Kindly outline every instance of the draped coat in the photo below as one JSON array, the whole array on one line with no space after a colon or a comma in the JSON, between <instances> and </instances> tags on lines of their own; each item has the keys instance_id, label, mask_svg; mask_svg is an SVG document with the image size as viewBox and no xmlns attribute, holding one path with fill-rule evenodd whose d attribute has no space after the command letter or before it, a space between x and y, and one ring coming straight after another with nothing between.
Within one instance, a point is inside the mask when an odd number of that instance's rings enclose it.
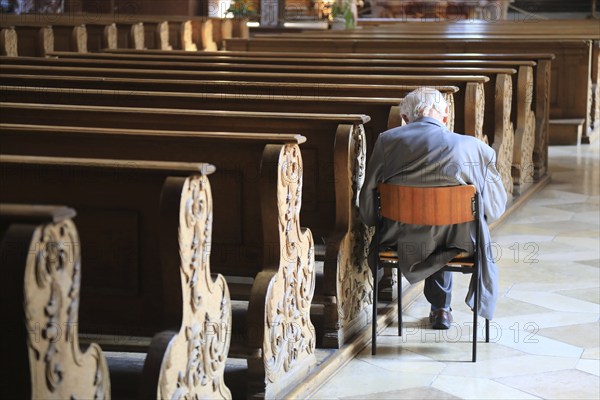
<instances>
[{"instance_id":1,"label":"draped coat","mask_svg":"<svg viewBox=\"0 0 600 400\"><path fill-rule=\"evenodd\" d=\"M365 178L359 197L359 208L362 221L368 226L374 226L378 220L376 190L377 184L381 182L411 186L444 186L474 184L480 196L480 208L484 213L481 223L481 242L480 251L481 283L480 288L481 298L479 314L488 319L492 318L498 293L497 284L497 270L488 225L502 215L505 209L507 198L495 161L497 156L491 147L474 137L450 132L443 123L431 117L422 117L404 126L391 129L379 135L367 166ZM459 252L466 251L472 254L476 227L471 223L443 226L408 225L384 219L380 245L398 248L399 266L401 272L411 284L426 278L440 269ZM472 308L474 283L472 278L465 302Z\"/></svg>"}]
</instances>

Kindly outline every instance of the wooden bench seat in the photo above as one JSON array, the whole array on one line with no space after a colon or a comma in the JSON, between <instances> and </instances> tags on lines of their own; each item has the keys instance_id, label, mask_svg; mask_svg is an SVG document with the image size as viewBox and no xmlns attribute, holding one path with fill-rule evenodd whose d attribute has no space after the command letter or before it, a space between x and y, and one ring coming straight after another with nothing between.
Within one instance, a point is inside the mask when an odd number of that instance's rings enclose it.
<instances>
[{"instance_id":1,"label":"wooden bench seat","mask_svg":"<svg viewBox=\"0 0 600 400\"><path fill-rule=\"evenodd\" d=\"M72 220L76 213L73 209L62 206L50 206L0 203L0 256L3 268L2 313L6 323L0 337L0 346L6 366L0 379L0 389L4 397L17 398L110 398L110 380L105 357L97 344L91 344L83 353L79 347L78 336L79 300L81 272L80 246L77 230ZM3 192L14 189L7 185L3 175Z\"/></svg>"}]
</instances>

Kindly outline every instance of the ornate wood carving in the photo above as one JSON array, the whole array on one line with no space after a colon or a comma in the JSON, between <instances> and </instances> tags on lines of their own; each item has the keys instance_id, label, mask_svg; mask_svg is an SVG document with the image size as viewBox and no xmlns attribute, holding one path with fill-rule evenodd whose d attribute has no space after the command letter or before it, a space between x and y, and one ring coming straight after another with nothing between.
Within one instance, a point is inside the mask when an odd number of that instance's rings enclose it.
<instances>
[{"instance_id":1,"label":"ornate wood carving","mask_svg":"<svg viewBox=\"0 0 600 400\"><path fill-rule=\"evenodd\" d=\"M484 135L483 130L485 103L485 95L483 83L467 83L465 98L465 113L464 117L465 121L465 133L476 137L486 143L488 143L487 135Z\"/></svg>"},{"instance_id":2,"label":"ornate wood carving","mask_svg":"<svg viewBox=\"0 0 600 400\"><path fill-rule=\"evenodd\" d=\"M110 383L106 361L99 346L92 343L84 354L80 351L78 335L78 311L81 276L80 243L76 228L69 218L58 223L43 225L37 228L34 232L26 264L24 288L24 305L27 329L30 334L28 342L30 369L32 377L32 398L49 399L83 398L94 399L110 399Z\"/></svg>"},{"instance_id":3,"label":"ornate wood carving","mask_svg":"<svg viewBox=\"0 0 600 400\"><path fill-rule=\"evenodd\" d=\"M180 24L181 33L182 49L189 51L196 51L198 50L196 45L193 41L192 36L192 21L186 21Z\"/></svg>"},{"instance_id":4,"label":"ornate wood carving","mask_svg":"<svg viewBox=\"0 0 600 400\"><path fill-rule=\"evenodd\" d=\"M154 393L148 393L149 397L166 399L213 398L231 398L231 393L225 385L223 376L230 343L231 323L231 305L228 287L223 276L218 275L212 280L209 263L212 232L212 197L209 181L203 174L186 178L168 178L163 189L163 219L172 218L176 220L178 228L178 252L180 256L180 268L183 314L179 333L162 341L154 339L147 359L155 364L146 366L144 373L151 386L154 381L154 375L158 375L158 385L153 386ZM174 236L175 230L166 227L176 227L167 221L164 234ZM175 252L167 251L163 254L163 260L169 268L171 264L168 259ZM167 243L160 243L170 249L170 241L166 238ZM174 210L178 210L177 215L170 214Z\"/></svg>"},{"instance_id":5,"label":"ornate wood carving","mask_svg":"<svg viewBox=\"0 0 600 400\"><path fill-rule=\"evenodd\" d=\"M103 35L103 44L106 48L111 49L116 49L118 46L118 33L117 28L115 23L104 26Z\"/></svg>"},{"instance_id":6,"label":"ornate wood carving","mask_svg":"<svg viewBox=\"0 0 600 400\"><path fill-rule=\"evenodd\" d=\"M598 41L594 41L594 49L592 63L593 67L591 72L597 76L592 77L595 82L593 82L593 98L591 122L591 128L596 130L600 128L600 49Z\"/></svg>"},{"instance_id":7,"label":"ornate wood carving","mask_svg":"<svg viewBox=\"0 0 600 400\"><path fill-rule=\"evenodd\" d=\"M0 55L5 56L9 56L14 57L18 56L17 38L17 34L14 28L10 27L11 28L4 28L0 30Z\"/></svg>"},{"instance_id":8,"label":"ornate wood carving","mask_svg":"<svg viewBox=\"0 0 600 400\"><path fill-rule=\"evenodd\" d=\"M141 22L131 25L130 32L131 41L130 45L133 49L140 50L145 49L145 36L143 23Z\"/></svg>"},{"instance_id":9,"label":"ornate wood carving","mask_svg":"<svg viewBox=\"0 0 600 400\"><path fill-rule=\"evenodd\" d=\"M363 183L366 165L366 140L363 126L340 125L336 131L335 165L336 197L341 208L336 211L336 225L341 230L330 237L327 244L325 263L326 295L335 295L336 302L325 305L325 333L322 344L326 347L338 347L364 327L369 319L373 281L367 261L370 233L360 220L358 212L358 196Z\"/></svg>"},{"instance_id":10,"label":"ornate wood carving","mask_svg":"<svg viewBox=\"0 0 600 400\"><path fill-rule=\"evenodd\" d=\"M206 51L218 51L217 44L213 38L213 20L209 19L202 22L200 28L199 27L202 45L202 49ZM200 22L195 22L198 23Z\"/></svg>"},{"instance_id":11,"label":"ornate wood carving","mask_svg":"<svg viewBox=\"0 0 600 400\"><path fill-rule=\"evenodd\" d=\"M338 257L338 290L337 303L342 327L349 327L352 321L364 313L369 314L373 288L373 281L367 258L370 239L369 232L365 225L360 220L358 205L358 196L363 183L366 166L366 144L364 128L360 125L353 127L350 143L341 143L347 147L349 157L346 164L350 169L346 175L346 185L350 202L349 207L349 230L343 240ZM368 314L363 316L369 318Z\"/></svg>"},{"instance_id":12,"label":"ornate wood carving","mask_svg":"<svg viewBox=\"0 0 600 400\"><path fill-rule=\"evenodd\" d=\"M533 93L533 68L524 66L519 68L518 77L517 100L517 128L515 132L515 138L512 168L512 173L514 194L522 194L533 181L534 170L533 159L533 154L535 142L535 115L531 108Z\"/></svg>"},{"instance_id":13,"label":"ornate wood carving","mask_svg":"<svg viewBox=\"0 0 600 400\"><path fill-rule=\"evenodd\" d=\"M299 213L301 208L303 167L299 147L295 144L267 145L264 152L261 173L262 214L265 249L265 268L256 276L252 291L248 319L248 342L251 348L262 348L262 357L248 358L249 375L253 381L250 386L258 389L262 386L266 398L280 397L283 392L290 389L291 384L300 382L316 363L315 355L316 333L310 319L310 309L315 286L314 244L310 230L300 227ZM258 314L259 303L263 303L263 321L251 320ZM276 172L274 177L270 167L274 167Z\"/></svg>"},{"instance_id":14,"label":"ornate wood carving","mask_svg":"<svg viewBox=\"0 0 600 400\"><path fill-rule=\"evenodd\" d=\"M512 100L512 80L507 74L498 74L496 81L495 127L494 140L492 146L496 152L497 157L496 162L497 167L502 179L504 187L508 195L513 194L513 183L511 171L514 149L514 130L513 125L510 119Z\"/></svg>"},{"instance_id":15,"label":"ornate wood carving","mask_svg":"<svg viewBox=\"0 0 600 400\"><path fill-rule=\"evenodd\" d=\"M156 30L157 48L163 50L172 50L172 47L169 42L169 22L165 21L157 23Z\"/></svg>"},{"instance_id":16,"label":"ornate wood carving","mask_svg":"<svg viewBox=\"0 0 600 400\"><path fill-rule=\"evenodd\" d=\"M534 178L537 180L546 175L548 166L549 121L550 107L551 68L551 60L539 60L536 71L535 96L536 100L535 109L535 115L536 119L535 124L536 128L534 150L533 155L534 169Z\"/></svg>"},{"instance_id":17,"label":"ornate wood carving","mask_svg":"<svg viewBox=\"0 0 600 400\"><path fill-rule=\"evenodd\" d=\"M591 118L592 120L592 129L600 129L600 84L596 84L593 88L593 101L592 114Z\"/></svg>"},{"instance_id":18,"label":"ornate wood carving","mask_svg":"<svg viewBox=\"0 0 600 400\"><path fill-rule=\"evenodd\" d=\"M88 39L87 32L85 25L78 25L74 26L72 34L72 40L73 46L76 52L83 53L88 53L87 44Z\"/></svg>"},{"instance_id":19,"label":"ornate wood carving","mask_svg":"<svg viewBox=\"0 0 600 400\"><path fill-rule=\"evenodd\" d=\"M336 301L325 304L325 329L323 343L324 347L339 347L368 323L370 315L373 281L370 269L367 262L368 246L370 239L369 231L360 220L358 206L358 196L363 183L366 164L366 141L364 129L361 125L339 125L336 133L335 152L335 170L336 196L339 206L336 212L336 226L340 229L328 239L325 261L325 295L335 296Z\"/></svg>"},{"instance_id":20,"label":"ornate wood carving","mask_svg":"<svg viewBox=\"0 0 600 400\"><path fill-rule=\"evenodd\" d=\"M54 35L51 27L47 26L49 27L44 27L40 28L38 35L39 35L39 56L45 57L49 53L54 51Z\"/></svg>"},{"instance_id":21,"label":"ornate wood carving","mask_svg":"<svg viewBox=\"0 0 600 400\"><path fill-rule=\"evenodd\" d=\"M447 128L451 131L454 131L455 115L455 110L454 95L451 93L444 93L444 96L446 101L448 105L449 110L448 117L446 123Z\"/></svg>"}]
</instances>

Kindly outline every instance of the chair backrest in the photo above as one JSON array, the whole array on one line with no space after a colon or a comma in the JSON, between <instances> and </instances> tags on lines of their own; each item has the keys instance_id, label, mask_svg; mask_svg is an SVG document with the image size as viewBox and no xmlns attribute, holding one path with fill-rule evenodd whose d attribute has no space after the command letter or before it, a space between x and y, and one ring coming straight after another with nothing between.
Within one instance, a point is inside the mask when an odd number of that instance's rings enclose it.
<instances>
[{"instance_id":1,"label":"chair backrest","mask_svg":"<svg viewBox=\"0 0 600 400\"><path fill-rule=\"evenodd\" d=\"M474 185L468 185L437 187L415 187L381 183L377 186L380 197L380 215L388 219L408 224L425 225L449 225L468 222L475 220L477 208L476 189Z\"/></svg>"}]
</instances>

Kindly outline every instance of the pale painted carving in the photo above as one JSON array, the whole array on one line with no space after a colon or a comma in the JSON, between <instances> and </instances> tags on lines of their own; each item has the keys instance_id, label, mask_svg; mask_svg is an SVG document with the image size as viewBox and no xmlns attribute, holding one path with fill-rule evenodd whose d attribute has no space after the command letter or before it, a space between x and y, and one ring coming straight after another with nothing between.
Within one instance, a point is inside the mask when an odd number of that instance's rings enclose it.
<instances>
[{"instance_id":1,"label":"pale painted carving","mask_svg":"<svg viewBox=\"0 0 600 400\"><path fill-rule=\"evenodd\" d=\"M465 96L465 108L464 112L465 128L465 134L473 136L481 140L486 143L488 143L487 135L484 135L483 131L483 127L485 107L485 95L483 83L477 83L471 82L467 84Z\"/></svg>"},{"instance_id":2,"label":"pale painted carving","mask_svg":"<svg viewBox=\"0 0 600 400\"><path fill-rule=\"evenodd\" d=\"M492 146L496 152L496 166L501 176L504 187L509 197L513 192L512 167L514 148L514 129L510 117L512 101L512 80L507 74L498 74L496 81L495 127L494 138L494 142Z\"/></svg>"},{"instance_id":3,"label":"pale painted carving","mask_svg":"<svg viewBox=\"0 0 600 400\"><path fill-rule=\"evenodd\" d=\"M585 130L584 131L582 136L588 136L590 128L592 129L594 122L594 87L591 75L588 80L587 89L588 87L588 96L586 104L587 105L587 109L585 114L585 118L586 122L583 126Z\"/></svg>"},{"instance_id":4,"label":"pale painted carving","mask_svg":"<svg viewBox=\"0 0 600 400\"><path fill-rule=\"evenodd\" d=\"M172 47L169 42L169 21L162 21L157 24L156 30L156 37L158 42L157 44L157 48L163 50L172 50Z\"/></svg>"},{"instance_id":5,"label":"pale painted carving","mask_svg":"<svg viewBox=\"0 0 600 400\"><path fill-rule=\"evenodd\" d=\"M448 105L449 112L448 113L448 117L446 121L446 126L449 130L453 132L454 131L455 117L455 109L454 94L452 93L444 93L444 97Z\"/></svg>"},{"instance_id":6,"label":"pale painted carving","mask_svg":"<svg viewBox=\"0 0 600 400\"><path fill-rule=\"evenodd\" d=\"M594 85L594 90L593 88L594 94L593 103L592 122L593 126L592 124L593 129L600 129L600 83L599 84ZM600 79L599 77L599 83Z\"/></svg>"},{"instance_id":7,"label":"pale painted carving","mask_svg":"<svg viewBox=\"0 0 600 400\"><path fill-rule=\"evenodd\" d=\"M537 65L535 94L536 92L535 117L536 119L535 124L536 128L533 160L535 169L533 177L537 180L543 177L547 173L548 163L549 124L551 72L551 60L540 60Z\"/></svg>"},{"instance_id":8,"label":"pale painted carving","mask_svg":"<svg viewBox=\"0 0 600 400\"><path fill-rule=\"evenodd\" d=\"M17 34L14 28L10 27L8 28L4 28L0 30L0 47L2 56L9 56L14 57L18 56Z\"/></svg>"},{"instance_id":9,"label":"pale painted carving","mask_svg":"<svg viewBox=\"0 0 600 400\"><path fill-rule=\"evenodd\" d=\"M30 368L32 376L32 399L65 399L69 398L96 399L110 399L110 383L106 360L98 344L91 344L83 354L80 349L78 335L78 320L81 274L80 243L76 228L70 219L58 223L43 225L35 230L26 264L24 288L24 306L28 333L28 348Z\"/></svg>"},{"instance_id":10,"label":"pale painted carving","mask_svg":"<svg viewBox=\"0 0 600 400\"><path fill-rule=\"evenodd\" d=\"M132 25L130 29L131 41L130 45L133 49L140 50L145 49L145 36L143 22L140 22Z\"/></svg>"},{"instance_id":11,"label":"pale painted carving","mask_svg":"<svg viewBox=\"0 0 600 400\"><path fill-rule=\"evenodd\" d=\"M477 90L475 106L475 133L476 137L485 142L489 144L489 138L484 134L483 129L485 110L485 101L484 84L477 84L476 89Z\"/></svg>"},{"instance_id":12,"label":"pale painted carving","mask_svg":"<svg viewBox=\"0 0 600 400\"><path fill-rule=\"evenodd\" d=\"M598 49L596 61L591 61L597 65L596 69L597 73L596 77L594 77L595 83L593 87L593 94L592 117L592 128L597 130L600 129L600 51Z\"/></svg>"},{"instance_id":13,"label":"pale painted carving","mask_svg":"<svg viewBox=\"0 0 600 400\"><path fill-rule=\"evenodd\" d=\"M170 341L162 362L156 398L169 399L216 398L231 398L231 394L224 382L224 370L230 343L231 321L231 305L229 291L223 276L219 275L213 280L210 270L210 250L212 234L212 196L208 179L204 175L188 177L183 186L179 211L179 252L181 260L180 271L182 287L183 313L182 324L178 334Z\"/></svg>"},{"instance_id":14,"label":"pale painted carving","mask_svg":"<svg viewBox=\"0 0 600 400\"><path fill-rule=\"evenodd\" d=\"M103 35L103 44L106 48L111 49L116 49L118 46L118 33L117 28L115 23L104 26Z\"/></svg>"},{"instance_id":15,"label":"pale painted carving","mask_svg":"<svg viewBox=\"0 0 600 400\"><path fill-rule=\"evenodd\" d=\"M310 318L310 309L315 287L315 271L314 246L311 230L300 227L300 214L302 195L302 161L298 145L288 144L283 146L270 145L266 146L279 154L277 165L277 194L279 253L277 269L269 280L266 297L264 330L262 344L265 384L265 397L276 397L282 390L289 389L289 384L294 381L298 383L304 378L309 370L316 365L315 351L316 337L315 330Z\"/></svg>"},{"instance_id":16,"label":"pale painted carving","mask_svg":"<svg viewBox=\"0 0 600 400\"><path fill-rule=\"evenodd\" d=\"M338 348L367 325L370 318L373 284L371 272L367 262L368 246L370 239L369 231L360 221L358 207L358 196L364 180L366 161L366 140L363 125L340 124L336 132L334 159L335 163L336 203L336 231L328 236L324 268L324 290L325 302L323 347Z\"/></svg>"},{"instance_id":17,"label":"pale painted carving","mask_svg":"<svg viewBox=\"0 0 600 400\"><path fill-rule=\"evenodd\" d=\"M213 38L213 19L209 19L201 22L200 30L200 34L202 43L202 49L205 51L218 51L217 44ZM200 23L199 21L195 23Z\"/></svg>"},{"instance_id":18,"label":"pale painted carving","mask_svg":"<svg viewBox=\"0 0 600 400\"><path fill-rule=\"evenodd\" d=\"M192 22L188 20L189 21L182 22L180 26L180 31L181 36L182 48L187 51L196 51L198 50L196 45L193 41L192 34Z\"/></svg>"},{"instance_id":19,"label":"pale painted carving","mask_svg":"<svg viewBox=\"0 0 600 400\"><path fill-rule=\"evenodd\" d=\"M515 139L512 168L513 186L515 194L521 194L534 180L534 173L533 154L535 142L535 114L531 108L533 96L533 71L531 67L521 67L518 74L517 103L515 105L517 108L517 128L515 132Z\"/></svg>"},{"instance_id":20,"label":"pale painted carving","mask_svg":"<svg viewBox=\"0 0 600 400\"><path fill-rule=\"evenodd\" d=\"M75 51L81 53L88 53L87 44L88 39L87 32L85 25L78 25L74 26L72 34L72 43L73 41Z\"/></svg>"},{"instance_id":21,"label":"pale painted carving","mask_svg":"<svg viewBox=\"0 0 600 400\"><path fill-rule=\"evenodd\" d=\"M39 35L39 43L41 52L40 56L45 56L49 53L54 51L54 36L52 28L48 26L49 27L44 27L40 28Z\"/></svg>"},{"instance_id":22,"label":"pale painted carving","mask_svg":"<svg viewBox=\"0 0 600 400\"><path fill-rule=\"evenodd\" d=\"M369 310L372 301L373 279L367 260L370 240L367 227L361 222L359 214L359 193L364 181L366 165L366 143L363 125L356 125L353 130L348 152L349 158L347 164L350 170L347 175L349 180L346 184L350 191L349 196L350 201L349 208L349 230L343 239L338 253L337 284L337 305L341 328L350 326L354 320Z\"/></svg>"}]
</instances>

